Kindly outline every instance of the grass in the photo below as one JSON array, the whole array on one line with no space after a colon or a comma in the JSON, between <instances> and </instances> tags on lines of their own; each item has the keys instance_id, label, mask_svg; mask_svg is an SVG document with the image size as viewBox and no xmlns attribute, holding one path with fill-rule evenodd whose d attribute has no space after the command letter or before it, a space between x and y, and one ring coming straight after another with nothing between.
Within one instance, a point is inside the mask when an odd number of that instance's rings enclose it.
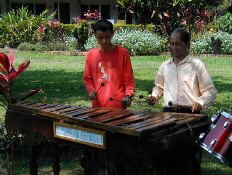
<instances>
[{"instance_id":1,"label":"grass","mask_svg":"<svg viewBox=\"0 0 232 175\"><path fill-rule=\"evenodd\" d=\"M31 101L43 101L47 103L56 103L78 105L90 106L82 79L84 63L84 57L80 56L74 56L52 55L43 53L27 52L17 52L16 55L15 65L17 65L24 60L31 57L31 65L15 82L13 86L13 93L15 97L20 96L21 93L36 88L41 88L43 89L42 93L36 95L30 98ZM232 58L224 57L204 57L203 59L218 91L218 94L215 102L209 110L205 111L210 116L220 109L232 114ZM153 107L148 106L144 101L145 100L142 96L146 97L152 89L155 74L157 71L160 65L168 56L140 56L132 57L132 62L136 80L136 94L131 109L138 109L160 111L161 109L161 103ZM232 173L231 169L221 164L216 160L206 154L205 155L202 163L203 175L228 175ZM63 160L62 165L62 171L61 175L72 175L77 174L81 171L77 160L73 159L67 162ZM28 174L28 168L24 167L28 164L23 159L15 162L17 166L15 174L24 175ZM44 162L40 174L48 174L51 170L49 164ZM4 111L3 107L0 111L2 121L4 118Z\"/></svg>"}]
</instances>

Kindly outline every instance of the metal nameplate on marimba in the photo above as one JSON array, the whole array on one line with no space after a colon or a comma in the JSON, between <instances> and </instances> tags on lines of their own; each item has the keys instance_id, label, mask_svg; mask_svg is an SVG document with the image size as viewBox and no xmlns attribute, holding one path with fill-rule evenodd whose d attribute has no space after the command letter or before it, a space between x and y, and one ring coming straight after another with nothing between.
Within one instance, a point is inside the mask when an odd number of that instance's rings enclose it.
<instances>
[{"instance_id":1,"label":"metal nameplate on marimba","mask_svg":"<svg viewBox=\"0 0 232 175\"><path fill-rule=\"evenodd\" d=\"M94 147L104 149L106 148L105 140L106 140L105 132L104 131L100 131L93 129L82 127L81 127L74 125L57 122L55 122L53 123L54 137L56 138L79 143Z\"/></svg>"}]
</instances>

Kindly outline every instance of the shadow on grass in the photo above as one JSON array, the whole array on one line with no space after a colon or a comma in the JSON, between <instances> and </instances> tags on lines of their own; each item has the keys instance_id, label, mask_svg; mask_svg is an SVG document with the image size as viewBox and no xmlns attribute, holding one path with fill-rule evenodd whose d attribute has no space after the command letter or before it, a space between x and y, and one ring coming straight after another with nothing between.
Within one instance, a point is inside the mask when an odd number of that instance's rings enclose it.
<instances>
[{"instance_id":1,"label":"shadow on grass","mask_svg":"<svg viewBox=\"0 0 232 175\"><path fill-rule=\"evenodd\" d=\"M139 91L143 91L149 93L151 93L152 89L154 85L154 80L145 80L137 79L135 80L136 82L136 89Z\"/></svg>"},{"instance_id":2,"label":"shadow on grass","mask_svg":"<svg viewBox=\"0 0 232 175\"><path fill-rule=\"evenodd\" d=\"M34 71L30 70L23 73L23 76L19 77L15 82L13 86L13 93L16 97L20 95L20 93L26 92L32 89L41 88L43 92L28 99L34 101L44 101L50 103L74 103L80 101L85 101L87 102L88 98L83 80L83 72L66 72L61 70L47 71ZM136 89L138 90L135 92L139 94L144 91L147 95L149 91L151 92L153 85L153 80L144 80L136 79Z\"/></svg>"},{"instance_id":3,"label":"shadow on grass","mask_svg":"<svg viewBox=\"0 0 232 175\"><path fill-rule=\"evenodd\" d=\"M217 87L218 93L230 92L228 93L231 93L232 91L232 78L230 77L226 78L225 76L214 76L213 79L216 89Z\"/></svg>"},{"instance_id":4,"label":"shadow on grass","mask_svg":"<svg viewBox=\"0 0 232 175\"><path fill-rule=\"evenodd\" d=\"M29 91L31 89L40 88L43 90L42 93L36 95L30 98L30 100L37 101L42 101L50 103L74 103L80 101L86 101L88 100L82 76L83 76L83 72L66 72L61 70L59 71L56 70L52 71L28 71L23 74L23 76L19 77L15 82L13 86L13 92L14 96L18 97L20 93Z\"/></svg>"},{"instance_id":5,"label":"shadow on grass","mask_svg":"<svg viewBox=\"0 0 232 175\"><path fill-rule=\"evenodd\" d=\"M83 72L81 71L75 72L71 71L55 70L29 70L24 72L22 76L17 79L13 87L13 94L16 96L23 92L29 91L30 89L41 88L43 89L43 92L32 97L27 100L34 101L41 101L47 103L57 103L66 104L81 105L90 106L90 102L88 99L83 80ZM216 101L212 107L210 114L215 112L220 109L224 110L228 112L232 112L231 101L231 96L228 95L232 92L232 84L229 77L225 76L214 76L213 79L216 87L218 91L218 96ZM153 79L148 79L136 78L136 90L135 95L132 106L132 109L138 109L153 108L146 105L145 99L151 92L153 85ZM160 104L158 108L161 108L161 104Z\"/></svg>"},{"instance_id":6,"label":"shadow on grass","mask_svg":"<svg viewBox=\"0 0 232 175\"><path fill-rule=\"evenodd\" d=\"M213 79L215 86L217 90L218 91L216 100L212 106L211 109L212 109L211 111L217 112L218 110L223 111L225 111L232 114L232 95L231 97L232 87L231 79L230 75L226 76L214 76Z\"/></svg>"}]
</instances>

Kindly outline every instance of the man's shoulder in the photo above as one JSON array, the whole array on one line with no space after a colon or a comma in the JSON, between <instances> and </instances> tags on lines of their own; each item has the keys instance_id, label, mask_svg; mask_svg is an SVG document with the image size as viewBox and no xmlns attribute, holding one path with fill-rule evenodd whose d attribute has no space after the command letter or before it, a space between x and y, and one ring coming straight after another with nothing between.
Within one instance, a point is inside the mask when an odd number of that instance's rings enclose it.
<instances>
[{"instance_id":1,"label":"man's shoulder","mask_svg":"<svg viewBox=\"0 0 232 175\"><path fill-rule=\"evenodd\" d=\"M86 58L90 59L91 58L97 55L99 51L99 49L97 48L93 48L89 50L86 55Z\"/></svg>"},{"instance_id":2,"label":"man's shoulder","mask_svg":"<svg viewBox=\"0 0 232 175\"><path fill-rule=\"evenodd\" d=\"M190 56L190 60L189 58L190 62L191 63L197 66L203 66L204 65L203 61L199 58L197 57Z\"/></svg>"},{"instance_id":3,"label":"man's shoulder","mask_svg":"<svg viewBox=\"0 0 232 175\"><path fill-rule=\"evenodd\" d=\"M89 50L88 50L87 54L90 54L98 52L99 49L97 48L93 48Z\"/></svg>"},{"instance_id":4,"label":"man's shoulder","mask_svg":"<svg viewBox=\"0 0 232 175\"><path fill-rule=\"evenodd\" d=\"M160 64L161 67L169 65L172 63L172 58L170 58L162 62L161 66Z\"/></svg>"},{"instance_id":5,"label":"man's shoulder","mask_svg":"<svg viewBox=\"0 0 232 175\"><path fill-rule=\"evenodd\" d=\"M129 54L127 49L119 45L116 45L117 48L120 53L125 54Z\"/></svg>"}]
</instances>

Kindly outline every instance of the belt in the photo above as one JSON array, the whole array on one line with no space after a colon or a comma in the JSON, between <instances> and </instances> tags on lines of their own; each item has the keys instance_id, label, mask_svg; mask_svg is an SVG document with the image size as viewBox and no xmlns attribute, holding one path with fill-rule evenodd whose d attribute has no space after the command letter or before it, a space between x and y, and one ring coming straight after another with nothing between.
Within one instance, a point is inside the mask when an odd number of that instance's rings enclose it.
<instances>
[{"instance_id":1,"label":"belt","mask_svg":"<svg viewBox=\"0 0 232 175\"><path fill-rule=\"evenodd\" d=\"M184 106L173 106L171 107L165 107L163 108L163 112L169 112L184 113L194 113L198 114L201 112L199 111L192 112L192 107Z\"/></svg>"}]
</instances>

